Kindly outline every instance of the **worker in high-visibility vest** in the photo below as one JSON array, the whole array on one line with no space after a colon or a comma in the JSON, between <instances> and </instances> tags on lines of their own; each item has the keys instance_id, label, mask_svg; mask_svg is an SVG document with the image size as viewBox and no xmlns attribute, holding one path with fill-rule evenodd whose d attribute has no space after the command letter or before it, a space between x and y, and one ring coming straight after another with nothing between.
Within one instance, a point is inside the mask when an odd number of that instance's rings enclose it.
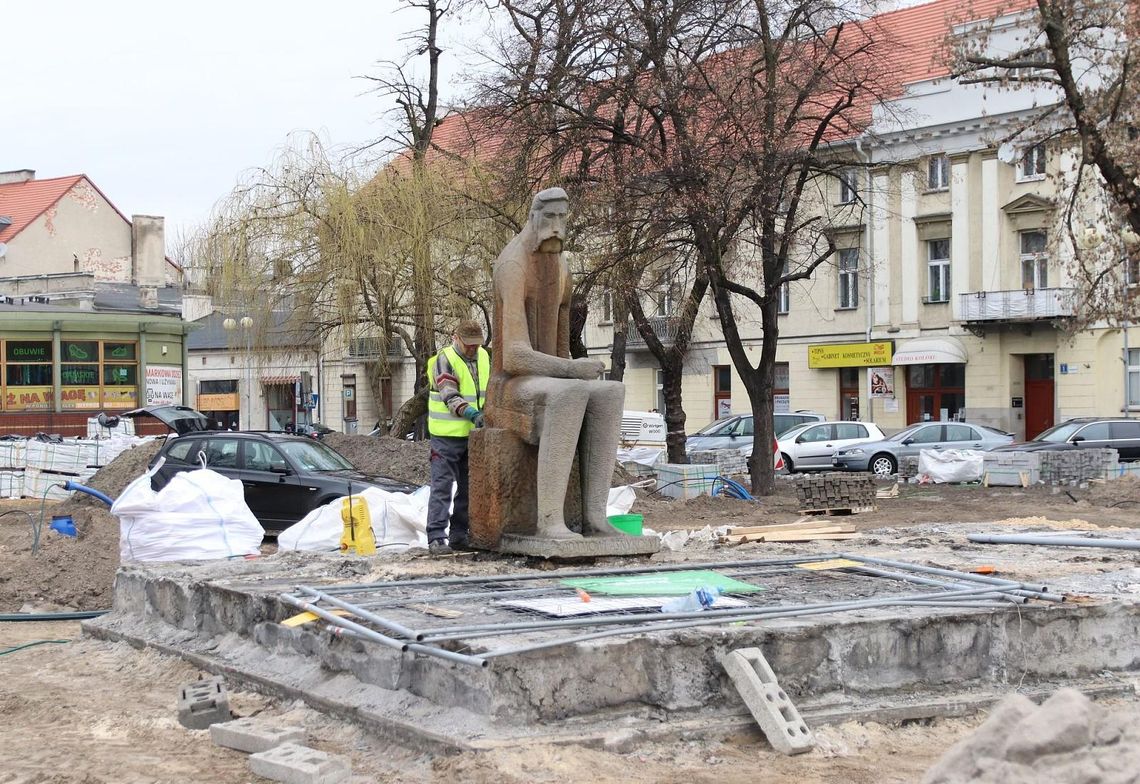
<instances>
[{"instance_id":1,"label":"worker in high-visibility vest","mask_svg":"<svg viewBox=\"0 0 1140 784\"><path fill-rule=\"evenodd\" d=\"M484 334L480 324L470 320L459 323L453 335L453 343L429 359L427 369L429 385L428 420L431 448L431 489L427 519L428 550L433 554L448 554L454 549L467 549L469 530L468 503L468 437L475 428L483 426L483 408L491 370L489 353L483 348ZM455 486L454 501L452 497L453 482Z\"/></svg>"}]
</instances>

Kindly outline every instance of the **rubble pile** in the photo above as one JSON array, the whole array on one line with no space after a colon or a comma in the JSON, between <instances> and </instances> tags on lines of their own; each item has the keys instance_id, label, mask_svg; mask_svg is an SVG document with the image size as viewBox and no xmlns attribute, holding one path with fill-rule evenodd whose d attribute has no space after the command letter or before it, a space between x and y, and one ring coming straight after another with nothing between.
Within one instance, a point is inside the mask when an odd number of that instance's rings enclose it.
<instances>
[{"instance_id":1,"label":"rubble pile","mask_svg":"<svg viewBox=\"0 0 1140 784\"><path fill-rule=\"evenodd\" d=\"M861 510L873 508L875 504L876 492L872 474L868 473L830 472L816 475L798 477L793 481L802 510L809 511Z\"/></svg>"}]
</instances>

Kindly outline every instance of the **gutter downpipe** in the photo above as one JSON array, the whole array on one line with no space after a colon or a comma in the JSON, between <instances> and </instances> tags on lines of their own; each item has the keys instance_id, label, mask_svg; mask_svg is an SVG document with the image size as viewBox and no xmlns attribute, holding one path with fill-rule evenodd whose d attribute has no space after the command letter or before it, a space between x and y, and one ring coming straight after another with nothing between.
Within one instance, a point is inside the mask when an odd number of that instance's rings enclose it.
<instances>
[{"instance_id":1,"label":"gutter downpipe","mask_svg":"<svg viewBox=\"0 0 1140 784\"><path fill-rule=\"evenodd\" d=\"M875 209L873 177L871 171L871 154L864 151L862 138L856 138L854 144L857 155L866 166L867 177L866 198L867 226L862 243L866 251L867 267L867 308L865 341L870 344L874 323L875 293L875 247L874 243ZM868 383L866 415L859 416L864 421L874 421L873 404Z\"/></svg>"}]
</instances>

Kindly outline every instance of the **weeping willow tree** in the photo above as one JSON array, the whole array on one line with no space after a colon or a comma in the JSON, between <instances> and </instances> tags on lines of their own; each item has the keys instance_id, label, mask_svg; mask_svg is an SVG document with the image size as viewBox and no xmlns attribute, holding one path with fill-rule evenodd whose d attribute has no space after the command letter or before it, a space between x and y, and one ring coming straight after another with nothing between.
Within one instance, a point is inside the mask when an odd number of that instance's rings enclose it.
<instances>
[{"instance_id":1,"label":"weeping willow tree","mask_svg":"<svg viewBox=\"0 0 1140 784\"><path fill-rule=\"evenodd\" d=\"M206 287L223 310L249 310L252 302L261 314L287 314L288 325L339 347L365 337L373 346L365 373L377 397L381 380L389 375L390 347L400 340L414 357L417 393L424 387L426 361L447 338L456 321L480 312L488 324L490 268L496 241L483 236L488 232L501 237L502 229L477 206L486 202L472 197L471 189L481 187L478 178L465 181L463 189L457 189L453 168L390 164L377 174L338 161L315 137L307 137L283 151L271 166L252 171L215 210L214 216L191 245L195 266L205 269ZM422 392L404 404L392 428L402 434L427 406ZM263 347L269 328L280 329L283 318L257 318L257 344Z\"/></svg>"}]
</instances>

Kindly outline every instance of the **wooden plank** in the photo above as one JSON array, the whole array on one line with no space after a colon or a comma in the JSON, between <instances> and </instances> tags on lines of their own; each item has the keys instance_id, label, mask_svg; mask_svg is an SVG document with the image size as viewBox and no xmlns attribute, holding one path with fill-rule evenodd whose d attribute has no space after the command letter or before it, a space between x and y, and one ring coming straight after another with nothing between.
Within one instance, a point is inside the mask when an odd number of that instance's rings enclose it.
<instances>
[{"instance_id":1,"label":"wooden plank","mask_svg":"<svg viewBox=\"0 0 1140 784\"><path fill-rule=\"evenodd\" d=\"M786 537L801 537L826 536L840 534L855 534L855 527L848 526L833 525L810 530L799 531L795 530L750 534L722 537L721 542L738 544L748 542L773 541L782 541Z\"/></svg>"},{"instance_id":2,"label":"wooden plank","mask_svg":"<svg viewBox=\"0 0 1140 784\"><path fill-rule=\"evenodd\" d=\"M808 534L788 534L765 537L762 541L771 543L790 542L802 542L822 540L844 540L858 538L861 534L852 532L846 533L838 533Z\"/></svg>"},{"instance_id":3,"label":"wooden plank","mask_svg":"<svg viewBox=\"0 0 1140 784\"><path fill-rule=\"evenodd\" d=\"M728 531L729 536L752 534L784 530L794 530L811 529L828 525L827 521L809 520L799 521L794 523L770 525L766 526L738 526L730 527Z\"/></svg>"}]
</instances>

